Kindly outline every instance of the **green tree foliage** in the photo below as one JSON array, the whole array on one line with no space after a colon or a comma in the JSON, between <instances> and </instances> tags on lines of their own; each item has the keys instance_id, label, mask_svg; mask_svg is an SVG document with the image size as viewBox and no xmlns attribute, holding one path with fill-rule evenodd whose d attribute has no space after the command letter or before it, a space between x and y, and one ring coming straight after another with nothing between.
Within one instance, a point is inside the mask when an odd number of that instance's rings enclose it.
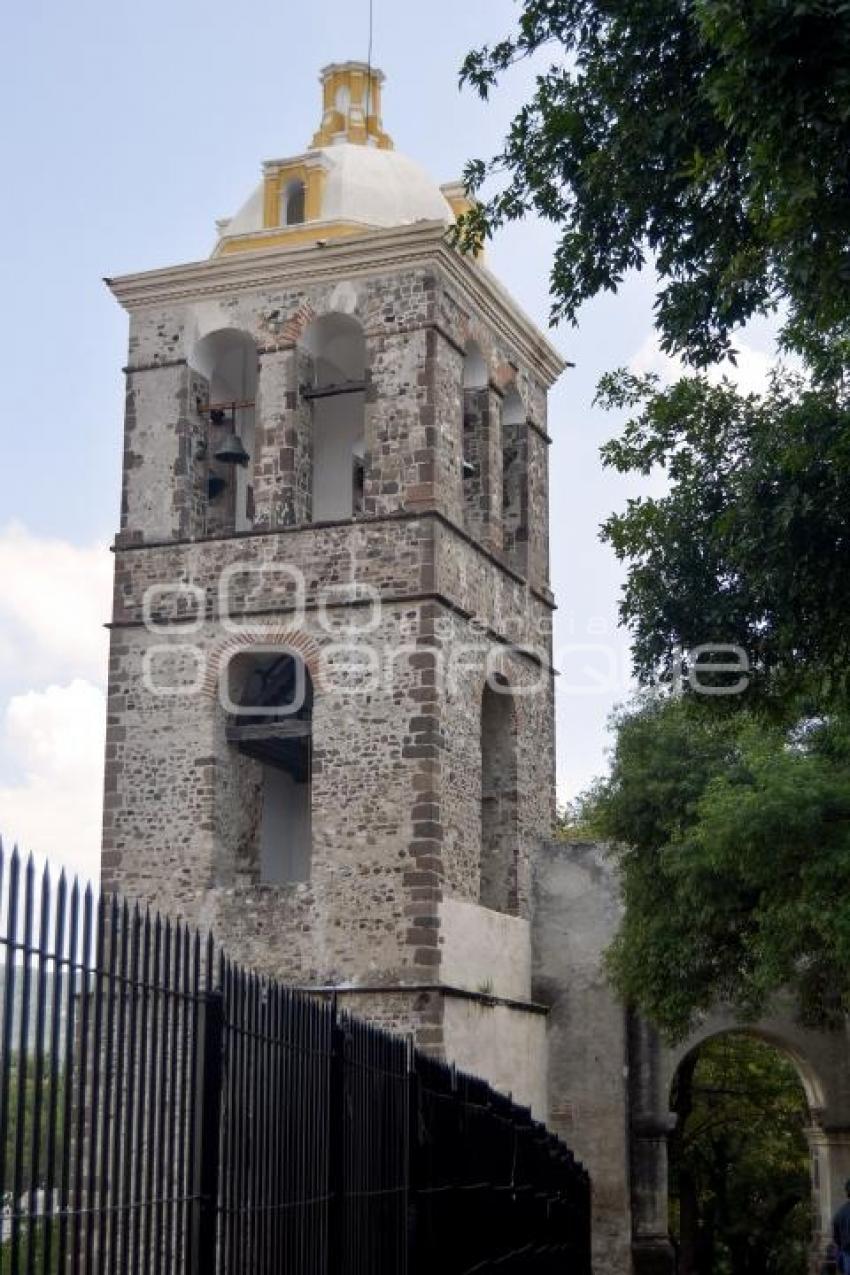
<instances>
[{"instance_id":1,"label":"green tree foliage","mask_svg":"<svg viewBox=\"0 0 850 1275\"><path fill-rule=\"evenodd\" d=\"M664 472L669 483L664 496L635 499L605 523L602 533L628 568L620 615L632 631L638 680L662 693L636 704L618 719L612 772L585 801L585 815L617 848L627 911L610 956L610 969L619 991L673 1036L685 1034L695 1017L721 999L752 1017L782 987L793 989L805 1020L828 1025L850 1007L850 623L850 403L840 382L810 384L798 376L778 374L764 397L739 395L731 385L691 376L662 391L653 380L620 373L604 378L599 394L604 405L633 412L620 437L602 449L605 463L624 473ZM729 688L730 675L686 679L699 668L686 652L713 643L738 646L750 665L745 691L737 695L705 694ZM684 674L682 699L669 694L677 674Z\"/></svg>"},{"instance_id":2,"label":"green tree foliage","mask_svg":"<svg viewBox=\"0 0 850 1275\"><path fill-rule=\"evenodd\" d=\"M644 684L669 679L679 652L712 642L737 644L746 652L753 674L748 697L782 703L800 695L803 682L819 699L845 690L850 664L850 399L839 385L810 387L800 375L777 374L766 396L742 396L727 382L714 386L702 377L688 377L661 391L656 378L620 373L603 378L598 398L607 408L628 408L633 414L620 437L603 447L603 463L619 472L645 475L660 467L669 481L665 496L635 499L603 525L603 536L629 568L620 615L632 632L635 669Z\"/></svg>"},{"instance_id":3,"label":"green tree foliage","mask_svg":"<svg viewBox=\"0 0 850 1275\"><path fill-rule=\"evenodd\" d=\"M20 1084L21 1057L16 1051L9 1061L9 1092L11 1096L6 1142L3 1150L5 1165L4 1177L6 1190L2 1204L10 1210L17 1207L27 1212L30 1191L35 1189L39 1208L43 1209L47 1192L57 1193L61 1155L65 1139L63 1119L66 1092L64 1074L60 1071L56 1080L56 1109L53 1182L48 1180L49 1108L52 1081L50 1060L44 1059L40 1076L40 1102L38 1152L38 1173L34 1173L34 1153L37 1076L35 1055L27 1055L25 1084ZM29 1220L22 1220L18 1232L17 1271L29 1270L31 1260L33 1268L40 1271L44 1268L47 1222L42 1215L30 1226ZM50 1222L51 1240L49 1268L51 1275L59 1271L59 1223L54 1217ZM0 1270L11 1269L12 1240L8 1236L0 1244ZM19 1164L19 1176L22 1190L16 1201L13 1189L16 1168L19 1125L22 1125L22 1153ZM58 1201L53 1199L54 1215Z\"/></svg>"},{"instance_id":4,"label":"green tree foliage","mask_svg":"<svg viewBox=\"0 0 850 1275\"><path fill-rule=\"evenodd\" d=\"M611 775L585 799L585 816L599 836L617 843L626 905L622 926L608 954L609 969L622 996L639 1007L673 1039L685 1036L696 1016L719 1000L737 1005L745 1016L756 1016L779 987L796 993L805 1020L820 1025L829 1024L850 1007L850 893L846 888L850 858L850 722L838 715L791 728L742 709L724 712L695 698L650 698L619 717Z\"/></svg>"},{"instance_id":5,"label":"green tree foliage","mask_svg":"<svg viewBox=\"0 0 850 1275\"><path fill-rule=\"evenodd\" d=\"M670 1147L671 1185L671 1231L678 1243L680 1275L805 1275L810 1234L811 1192L807 1146L803 1130L809 1118L805 1096L792 1064L770 1046L737 1033L713 1039L682 1064L674 1090L673 1105L680 1119Z\"/></svg>"},{"instance_id":6,"label":"green tree foliage","mask_svg":"<svg viewBox=\"0 0 850 1275\"><path fill-rule=\"evenodd\" d=\"M476 194L495 176L499 188L463 221L461 240L471 248L502 224L533 211L561 228L552 275L553 316L575 321L581 303L604 290L616 290L626 272L652 261L658 271L657 320L663 346L705 366L728 350L735 326L782 303L787 309L786 339L797 347L818 348L825 334L843 340L850 328L850 3L846 0L605 0L524 0L516 30L501 42L469 54L461 78L487 97L511 63L547 49L552 63L537 76L534 94L516 115L499 155L467 165L466 184Z\"/></svg>"},{"instance_id":7,"label":"green tree foliage","mask_svg":"<svg viewBox=\"0 0 850 1275\"><path fill-rule=\"evenodd\" d=\"M666 693L638 703L619 717L612 774L588 795L571 824L595 828L618 845L627 913L609 962L620 992L675 1036L720 998L753 1015L783 985L795 989L805 1015L821 1022L848 1007L850 843L850 685L850 416L850 0L523 0L515 31L500 43L469 54L461 78L487 97L513 62L538 54L541 67L530 99L514 118L500 155L468 166L467 183L483 200L458 229L461 243L472 247L501 224L534 212L560 228L552 279L554 317L575 321L582 302L619 285L627 271L652 263L658 274L656 323L662 346L700 369L728 353L734 330L751 317L782 307L784 344L802 354L807 376L777 375L770 392L760 399L695 375L668 389L621 371L602 380L600 402L632 414L623 434L603 450L604 463L624 474L665 473L669 488L662 498L633 500L605 523L602 534L628 569L621 614L633 637L638 680ZM711 643L741 647L752 666L746 692L735 697L669 693L678 671L694 672L685 651ZM715 672L698 689L728 690L729 678Z\"/></svg>"}]
</instances>

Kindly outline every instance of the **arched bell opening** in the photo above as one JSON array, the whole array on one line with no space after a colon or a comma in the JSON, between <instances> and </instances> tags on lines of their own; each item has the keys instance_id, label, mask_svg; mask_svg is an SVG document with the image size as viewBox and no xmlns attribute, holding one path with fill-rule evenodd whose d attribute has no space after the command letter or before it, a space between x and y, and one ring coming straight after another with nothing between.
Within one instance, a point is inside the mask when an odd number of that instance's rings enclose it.
<instances>
[{"instance_id":1,"label":"arched bell opening","mask_svg":"<svg viewBox=\"0 0 850 1275\"><path fill-rule=\"evenodd\" d=\"M313 685L308 669L298 654L285 650L254 650L233 655L226 668L227 742L239 756L246 773L241 792L254 794L258 806L253 819L248 821L254 841L251 855L259 883L274 885L292 884L310 879L312 839L312 745Z\"/></svg>"},{"instance_id":2,"label":"arched bell opening","mask_svg":"<svg viewBox=\"0 0 850 1275\"><path fill-rule=\"evenodd\" d=\"M215 532L248 530L253 526L254 516L252 461L255 447L255 409L258 373L258 355L255 343L248 333L235 329L223 329L210 333L196 344L191 361L192 368L207 384L206 400L195 404L206 420L206 494L207 504L206 531Z\"/></svg>"},{"instance_id":3,"label":"arched bell opening","mask_svg":"<svg viewBox=\"0 0 850 1275\"><path fill-rule=\"evenodd\" d=\"M365 404L366 348L364 332L359 322L348 315L333 313L315 320L304 332L300 346L309 355L312 372L311 383L302 387L302 397L311 402L312 412L313 468L312 510L314 521L331 521L359 516L364 510L365 466Z\"/></svg>"},{"instance_id":4,"label":"arched bell opening","mask_svg":"<svg viewBox=\"0 0 850 1275\"><path fill-rule=\"evenodd\" d=\"M482 906L499 912L515 914L517 910L518 829L517 728L515 699L508 684L500 681L494 684L488 681L481 699L481 825L480 902Z\"/></svg>"}]
</instances>

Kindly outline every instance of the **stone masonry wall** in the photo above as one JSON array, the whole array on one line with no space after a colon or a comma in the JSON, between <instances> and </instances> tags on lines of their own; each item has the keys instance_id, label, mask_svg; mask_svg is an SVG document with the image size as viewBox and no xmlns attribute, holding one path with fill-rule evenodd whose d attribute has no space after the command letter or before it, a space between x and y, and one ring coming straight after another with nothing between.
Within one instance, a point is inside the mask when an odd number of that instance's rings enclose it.
<instances>
[{"instance_id":1,"label":"stone masonry wall","mask_svg":"<svg viewBox=\"0 0 850 1275\"><path fill-rule=\"evenodd\" d=\"M127 543L201 537L216 529L217 511L204 514L203 491L208 463L198 448L206 424L195 408L200 380L192 365L196 344L212 332L228 329L250 336L257 349L258 384L255 435L248 480L253 490L254 526L263 529L307 523L311 516L311 404L299 392L310 380L309 358L298 344L312 322L323 314L339 312L357 319L365 333L367 377L364 515L436 509L461 528L465 520L463 469L463 372L465 344L474 338L486 359L490 380L488 437L483 440L482 480L486 485L487 525L469 527L492 551L501 552L501 474L504 439L500 439L499 402L508 387L517 389L536 428L545 429L545 388L485 322L450 292L438 269L422 265L422 269L300 288L273 287L170 307L164 311L139 310L132 315L128 376L122 540ZM539 545L528 566L533 585L548 587L545 532L547 518L545 461L521 427L520 447L523 534ZM525 572L525 559L515 562Z\"/></svg>"},{"instance_id":2,"label":"stone masonry wall","mask_svg":"<svg viewBox=\"0 0 850 1275\"><path fill-rule=\"evenodd\" d=\"M524 591L475 547L428 517L120 550L117 563L108 729L108 792L103 861L106 882L208 924L213 922L224 939L232 932L260 967L290 970L297 978L387 977L415 964L432 971L438 964L436 906L443 890L476 902L479 894L481 698L488 670L497 669L512 684L538 686L538 693L517 700L517 746L519 854L518 901L527 901L528 845L551 826L551 676L524 653L513 654L507 640L529 643L546 607L534 599L531 611L518 610ZM225 651L247 641L294 641L305 654L317 685L314 718L314 867L312 883L277 892L256 882L257 770L227 746L214 682ZM353 577L381 592L380 624L364 636L346 637L345 628L371 623L369 607L343 607ZM477 623L432 592L435 575L459 588ZM298 568L304 583L304 612L298 617L296 589L276 568ZM228 591L230 634L223 628L219 584L226 571L235 572ZM145 593L147 601L156 632L144 627ZM514 633L499 631L508 609Z\"/></svg>"},{"instance_id":3,"label":"stone masonry wall","mask_svg":"<svg viewBox=\"0 0 850 1275\"><path fill-rule=\"evenodd\" d=\"M110 665L103 865L104 884L213 929L241 961L312 988L337 987L383 1020L416 1031L419 1043L438 1052L446 1049L444 1000L436 995L444 949L440 909L445 899L458 899L481 915L481 713L485 680L494 673L518 693L515 705L516 863L509 907L528 916L531 848L551 830L554 762L550 614L544 529L523 571L512 570L503 551L501 401L515 387L534 422L545 422L545 387L488 320L450 288L440 266L426 260L419 267L294 286L275 282L134 310L131 319L122 529L118 539ZM263 884L259 851L264 787L261 766L229 744L217 686L229 655L253 645L293 650L303 658L314 683L312 755L312 855L310 880L284 886ZM366 367L363 517L312 525L312 449L311 362L302 341L315 320L333 313L356 319L364 330ZM248 484L253 490L253 527L235 534L205 502L208 457L204 383L191 365L198 340L225 329L248 335L256 347L258 380ZM487 363L486 519L469 521L463 482L463 367L467 342L476 341ZM543 1028L538 1010L528 1037L520 1007L503 1003L499 1013L515 1025L518 1061ZM453 1009L458 1048L470 1050L484 1006ZM535 459L527 511L546 520L545 468Z\"/></svg>"}]
</instances>

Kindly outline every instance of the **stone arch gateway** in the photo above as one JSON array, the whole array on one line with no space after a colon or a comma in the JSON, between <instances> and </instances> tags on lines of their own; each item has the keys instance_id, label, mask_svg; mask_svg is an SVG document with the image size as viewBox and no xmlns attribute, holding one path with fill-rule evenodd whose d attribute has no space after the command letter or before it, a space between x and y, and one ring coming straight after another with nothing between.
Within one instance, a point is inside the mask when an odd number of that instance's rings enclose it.
<instances>
[{"instance_id":1,"label":"stone arch gateway","mask_svg":"<svg viewBox=\"0 0 850 1275\"><path fill-rule=\"evenodd\" d=\"M549 1082L551 1122L589 1167L593 1181L595 1265L600 1269L633 1267L637 1275L671 1272L675 1267L668 1231L668 1140L676 1122L670 1100L673 1079L684 1058L707 1040L743 1026L733 1015L719 1010L676 1047L666 1046L652 1027L617 1001L607 982L602 956L618 925L622 907L617 879L605 847L591 843L556 843L544 848L535 859L533 875L534 996L549 1007ZM814 1208L813 1255L821 1256L829 1235L832 1214L844 1196L844 1181L850 1177L850 1039L846 1028L833 1032L814 1031L798 1024L790 1008L779 1001L770 1016L745 1028L785 1053L795 1064L810 1107L811 1123L806 1133L811 1153Z\"/></svg>"}]
</instances>

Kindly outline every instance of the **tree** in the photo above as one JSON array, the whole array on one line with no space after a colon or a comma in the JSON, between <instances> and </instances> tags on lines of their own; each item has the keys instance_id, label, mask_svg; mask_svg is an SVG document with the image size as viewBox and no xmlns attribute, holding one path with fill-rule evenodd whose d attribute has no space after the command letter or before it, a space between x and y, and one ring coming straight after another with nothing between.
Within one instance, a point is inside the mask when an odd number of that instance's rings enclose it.
<instances>
[{"instance_id":1,"label":"tree","mask_svg":"<svg viewBox=\"0 0 850 1275\"><path fill-rule=\"evenodd\" d=\"M608 518L601 533L629 570L619 613L632 632L635 669L644 685L669 680L679 654L709 643L739 646L751 669L746 699L796 708L805 690L820 704L846 691L850 659L850 397L839 385L811 387L802 376L777 373L766 396L742 396L727 382L714 386L702 377L684 378L667 390L659 390L657 379L622 372L603 378L598 396L604 407L630 409L634 413L621 434L603 448L603 463L622 473L647 474L660 467L670 484L663 497L631 499L625 511Z\"/></svg>"},{"instance_id":2,"label":"tree","mask_svg":"<svg viewBox=\"0 0 850 1275\"><path fill-rule=\"evenodd\" d=\"M659 693L619 716L612 772L585 801L584 817L616 845L626 905L625 919L608 959L619 992L673 1036L681 1036L717 999L736 1006L746 1018L760 1013L780 988L793 990L807 1022L832 1025L850 1008L850 710L850 542L850 401L841 383L809 385L803 377L777 373L766 396L740 396L731 385L691 376L660 390L655 380L622 372L603 379L599 397L605 406L633 411L621 435L603 449L604 463L628 474L663 469L669 484L663 497L635 499L605 522L602 534L628 568L620 616L632 632L638 680ZM738 648L748 667L747 677L717 673L683 682L684 698L669 697L675 673L700 673L688 651L714 645Z\"/></svg>"},{"instance_id":3,"label":"tree","mask_svg":"<svg viewBox=\"0 0 850 1275\"><path fill-rule=\"evenodd\" d=\"M671 1230L679 1245L679 1272L685 1275L805 1275L810 1234L811 1191L808 1150L803 1130L808 1120L807 1102L793 1065L771 1046L738 1033L711 1040L679 1067L672 1102L679 1119L670 1146Z\"/></svg>"},{"instance_id":4,"label":"tree","mask_svg":"<svg viewBox=\"0 0 850 1275\"><path fill-rule=\"evenodd\" d=\"M511 64L549 48L555 61L538 75L533 95L516 116L499 155L469 163L465 176L470 193L479 194L489 177L506 179L463 220L459 240L472 248L504 223L534 212L561 228L552 275L553 317L574 322L581 303L604 290L616 290L627 271L653 261L662 282L657 296L657 323L663 347L704 366L729 351L732 330L752 316L787 306L786 341L811 352L821 347L826 335L846 353L850 308L850 3L841 0L646 0L524 0L517 30L507 39L469 54L460 77L486 98Z\"/></svg>"},{"instance_id":5,"label":"tree","mask_svg":"<svg viewBox=\"0 0 850 1275\"><path fill-rule=\"evenodd\" d=\"M603 450L604 463L626 474L664 470L670 487L662 499L636 499L605 523L602 534L628 568L620 615L634 637L635 669L642 686L662 690L619 716L612 773L587 796L576 819L614 841L623 877L626 917L609 957L621 993L674 1036L720 998L754 1015L781 986L796 990L804 1014L823 1023L848 1008L850 916L843 900L850 871L850 558L847 527L850 498L850 0L523 0L516 32L501 43L469 54L461 77L486 97L513 63L549 48L555 53L494 159L468 165L468 188L480 193L490 178L501 184L462 221L457 238L466 247L531 211L558 224L560 235L552 274L553 316L575 322L582 301L619 286L627 270L653 263L659 276L655 320L662 346L700 369L728 354L734 329L753 316L783 307L783 343L803 354L806 377L779 374L761 400L695 375L664 391L654 380L614 372L599 386L602 405L633 412L623 434ZM710 671L700 678L691 651L709 644L740 647L750 667L745 680ZM680 669L693 680L681 700L669 695ZM695 693L727 691L739 679L739 695Z\"/></svg>"},{"instance_id":6,"label":"tree","mask_svg":"<svg viewBox=\"0 0 850 1275\"><path fill-rule=\"evenodd\" d=\"M850 863L850 722L845 715L791 729L743 709L723 711L694 697L650 698L618 718L612 772L584 800L584 815L599 836L616 844L626 907L624 921L606 957L613 982L626 1001L637 1006L673 1040L685 1036L698 1016L719 1001L737 1006L744 1018L756 1018L779 988L796 995L804 1020L818 1026L832 1026L850 1007L850 898L844 888Z\"/></svg>"}]
</instances>

